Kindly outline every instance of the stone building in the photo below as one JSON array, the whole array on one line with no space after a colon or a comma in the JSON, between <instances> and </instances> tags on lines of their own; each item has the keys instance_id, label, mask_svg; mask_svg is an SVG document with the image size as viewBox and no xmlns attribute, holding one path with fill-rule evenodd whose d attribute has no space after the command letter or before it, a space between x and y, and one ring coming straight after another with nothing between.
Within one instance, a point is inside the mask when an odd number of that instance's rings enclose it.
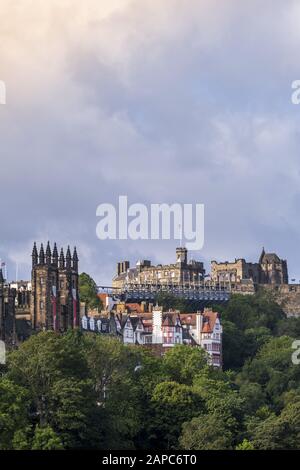
<instances>
[{"instance_id":1,"label":"stone building","mask_svg":"<svg viewBox=\"0 0 300 470\"><path fill-rule=\"evenodd\" d=\"M0 269L0 340L5 342L6 347L11 348L15 346L16 342L16 331L15 308L15 304L16 290L10 286L6 284L3 276L2 269Z\"/></svg>"},{"instance_id":2,"label":"stone building","mask_svg":"<svg viewBox=\"0 0 300 470\"><path fill-rule=\"evenodd\" d=\"M188 285L192 283L197 283L204 280L205 272L203 263L195 260L188 260L188 252L186 248L182 247L176 249L176 263L165 265L161 265L153 266L149 260L138 261L135 267L131 268L129 261L124 261L117 264L117 275L112 279L113 287L119 288L123 288L126 284L145 285Z\"/></svg>"},{"instance_id":3,"label":"stone building","mask_svg":"<svg viewBox=\"0 0 300 470\"><path fill-rule=\"evenodd\" d=\"M35 243L32 252L32 288L30 305L31 327L35 330L46 330L51 329L59 331L64 331L79 325L80 307L78 289L78 257L75 247L72 257L69 246L65 256L62 248L59 256L56 244L54 244L53 253L48 242L45 253L42 243L39 254Z\"/></svg>"},{"instance_id":4,"label":"stone building","mask_svg":"<svg viewBox=\"0 0 300 470\"><path fill-rule=\"evenodd\" d=\"M215 261L211 261L211 279L218 283L227 282L233 285L237 285L248 280L252 281L255 284L270 284L274 285L283 284L288 284L288 278L287 261L279 258L277 254L273 253L266 253L264 247L257 263L245 262L245 259L237 259L233 262L229 262L227 261L219 263Z\"/></svg>"}]
</instances>

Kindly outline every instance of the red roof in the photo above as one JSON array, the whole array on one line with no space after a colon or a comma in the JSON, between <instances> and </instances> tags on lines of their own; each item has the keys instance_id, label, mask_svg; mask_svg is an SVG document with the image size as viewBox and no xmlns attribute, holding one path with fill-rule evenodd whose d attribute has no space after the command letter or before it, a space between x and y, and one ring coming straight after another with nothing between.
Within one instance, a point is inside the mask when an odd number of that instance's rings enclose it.
<instances>
[{"instance_id":1,"label":"red roof","mask_svg":"<svg viewBox=\"0 0 300 470\"><path fill-rule=\"evenodd\" d=\"M187 325L192 326L196 326L196 314L194 313L183 313L179 315L181 316L180 317L181 323Z\"/></svg>"},{"instance_id":2,"label":"red roof","mask_svg":"<svg viewBox=\"0 0 300 470\"><path fill-rule=\"evenodd\" d=\"M142 309L140 304L136 303L126 303L126 308L128 308L130 312L143 313Z\"/></svg>"},{"instance_id":3,"label":"red roof","mask_svg":"<svg viewBox=\"0 0 300 470\"><path fill-rule=\"evenodd\" d=\"M205 310L204 309L203 316L203 321L202 332L205 333L209 333L213 332L213 331L217 318L219 318L219 314L216 312Z\"/></svg>"}]
</instances>

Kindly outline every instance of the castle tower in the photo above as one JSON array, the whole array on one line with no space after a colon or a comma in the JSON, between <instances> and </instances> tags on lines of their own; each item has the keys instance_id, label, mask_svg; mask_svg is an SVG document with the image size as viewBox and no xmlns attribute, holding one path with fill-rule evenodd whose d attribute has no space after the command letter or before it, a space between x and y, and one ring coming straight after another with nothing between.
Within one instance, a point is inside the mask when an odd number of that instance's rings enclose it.
<instances>
[{"instance_id":1,"label":"castle tower","mask_svg":"<svg viewBox=\"0 0 300 470\"><path fill-rule=\"evenodd\" d=\"M288 284L288 274L287 261L279 258L276 253L266 253L263 247L263 249L259 259L260 271L260 283L265 284L272 284L276 285L283 284Z\"/></svg>"},{"instance_id":2,"label":"castle tower","mask_svg":"<svg viewBox=\"0 0 300 470\"><path fill-rule=\"evenodd\" d=\"M176 249L176 262L178 263L187 264L187 249L184 247L179 247L177 248Z\"/></svg>"}]
</instances>

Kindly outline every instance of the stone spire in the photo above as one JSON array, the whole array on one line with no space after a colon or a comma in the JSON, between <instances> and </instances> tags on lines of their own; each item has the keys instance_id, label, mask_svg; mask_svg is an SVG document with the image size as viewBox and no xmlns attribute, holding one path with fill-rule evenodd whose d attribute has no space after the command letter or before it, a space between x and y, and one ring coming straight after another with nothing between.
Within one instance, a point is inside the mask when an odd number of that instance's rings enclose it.
<instances>
[{"instance_id":1,"label":"stone spire","mask_svg":"<svg viewBox=\"0 0 300 470\"><path fill-rule=\"evenodd\" d=\"M73 256L73 270L77 272L78 272L78 257L76 247L74 247Z\"/></svg>"},{"instance_id":2,"label":"stone spire","mask_svg":"<svg viewBox=\"0 0 300 470\"><path fill-rule=\"evenodd\" d=\"M49 265L51 264L52 255L51 253L50 244L48 240L46 251L46 264Z\"/></svg>"},{"instance_id":3,"label":"stone spire","mask_svg":"<svg viewBox=\"0 0 300 470\"><path fill-rule=\"evenodd\" d=\"M61 250L59 260L59 268L64 269L65 267L65 259L63 249L62 247Z\"/></svg>"},{"instance_id":4,"label":"stone spire","mask_svg":"<svg viewBox=\"0 0 300 470\"><path fill-rule=\"evenodd\" d=\"M72 266L72 260L71 253L69 245L68 244L68 248L66 254L66 268L70 270Z\"/></svg>"},{"instance_id":5,"label":"stone spire","mask_svg":"<svg viewBox=\"0 0 300 470\"><path fill-rule=\"evenodd\" d=\"M260 265L263 261L263 259L265 255L265 250L263 246L262 250L259 260Z\"/></svg>"},{"instance_id":6,"label":"stone spire","mask_svg":"<svg viewBox=\"0 0 300 470\"><path fill-rule=\"evenodd\" d=\"M45 262L45 255L43 245L43 243L41 243L41 245L39 255L39 264L44 264Z\"/></svg>"},{"instance_id":7,"label":"stone spire","mask_svg":"<svg viewBox=\"0 0 300 470\"><path fill-rule=\"evenodd\" d=\"M36 266L38 263L38 254L36 244L36 242L34 242L34 244L32 252L32 266Z\"/></svg>"},{"instance_id":8,"label":"stone spire","mask_svg":"<svg viewBox=\"0 0 300 470\"><path fill-rule=\"evenodd\" d=\"M54 246L52 256L53 263L57 268L58 264L58 252L56 243L54 243Z\"/></svg>"}]
</instances>

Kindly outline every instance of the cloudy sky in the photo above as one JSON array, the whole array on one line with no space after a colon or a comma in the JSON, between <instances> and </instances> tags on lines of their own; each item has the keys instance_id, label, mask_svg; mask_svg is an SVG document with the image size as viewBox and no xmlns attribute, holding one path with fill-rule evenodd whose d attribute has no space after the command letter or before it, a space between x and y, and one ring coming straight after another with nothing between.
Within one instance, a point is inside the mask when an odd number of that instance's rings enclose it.
<instances>
[{"instance_id":1,"label":"cloudy sky","mask_svg":"<svg viewBox=\"0 0 300 470\"><path fill-rule=\"evenodd\" d=\"M267 251L274 251L288 260L290 276L300 279L300 107L291 103L291 83L300 77L300 2L291 0L225 0L85 0L0 0L0 79L7 85L6 105L0 105L0 258L7 261L10 279L15 276L15 264L19 264L19 277L29 278L32 241L57 241L59 245L77 245L81 268L94 276L98 283L109 284L118 260L145 258L157 263L173 261L177 241L99 241L96 236L96 207L103 202L116 203L119 195L128 195L129 203L205 203L205 248L192 255L205 261L208 270L210 259L229 260L239 256L255 262L264 244Z\"/></svg>"}]
</instances>

